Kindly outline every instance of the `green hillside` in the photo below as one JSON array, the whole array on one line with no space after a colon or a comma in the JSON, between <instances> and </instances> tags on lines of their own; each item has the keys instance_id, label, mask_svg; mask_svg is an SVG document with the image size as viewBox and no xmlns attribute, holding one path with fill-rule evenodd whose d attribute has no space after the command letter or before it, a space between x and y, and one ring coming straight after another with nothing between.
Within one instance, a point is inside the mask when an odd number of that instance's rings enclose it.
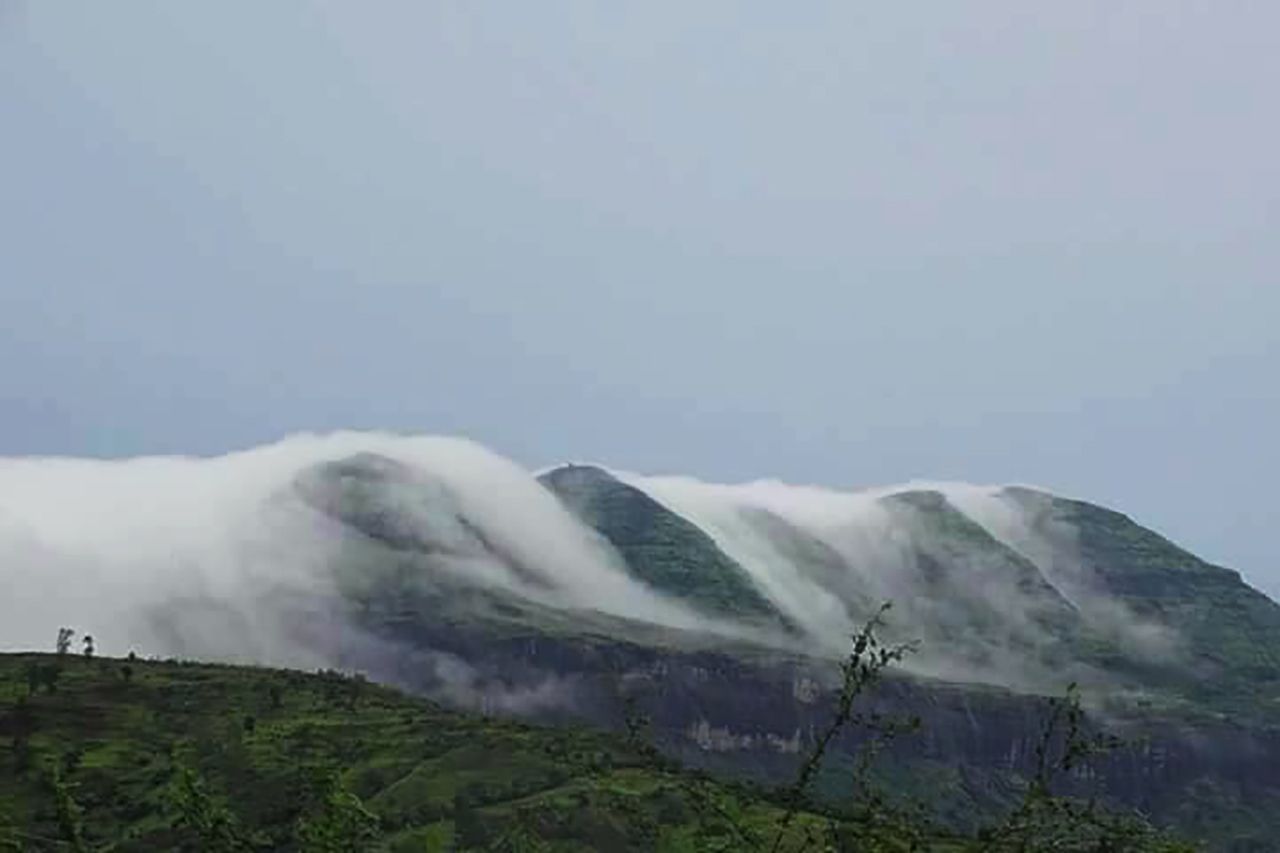
<instances>
[{"instance_id":1,"label":"green hillside","mask_svg":"<svg viewBox=\"0 0 1280 853\"><path fill-rule=\"evenodd\" d=\"M1024 649L1043 641L1059 642L1081 632L1080 615L1045 579L1035 565L1006 546L956 508L937 491L914 491L892 494L879 502L909 536L916 588L924 593L916 603L932 608L917 620L931 629L941 643L970 644L993 640ZM1007 612L1013 605L1023 621L1010 624Z\"/></svg>"},{"instance_id":2,"label":"green hillside","mask_svg":"<svg viewBox=\"0 0 1280 853\"><path fill-rule=\"evenodd\" d=\"M1121 513L1085 502L1065 499L1026 489L1008 489L1005 494L1026 513L1031 531L1056 554L1065 555L1058 565L1041 566L1051 572L1069 571L1077 584L1085 585L1128 607L1129 611L1177 638L1165 654L1172 662L1162 681L1195 703L1241 717L1276 719L1275 697L1280 689L1280 605L1246 584L1238 572L1206 562ZM1153 683L1157 680L1150 671L1144 675Z\"/></svg>"},{"instance_id":3,"label":"green hillside","mask_svg":"<svg viewBox=\"0 0 1280 853\"><path fill-rule=\"evenodd\" d=\"M611 542L635 577L661 591L674 595L711 614L782 621L777 609L756 589L746 571L716 545L707 533L642 492L596 467L575 465L558 468L539 476L540 481L560 498L575 514Z\"/></svg>"},{"instance_id":4,"label":"green hillside","mask_svg":"<svg viewBox=\"0 0 1280 853\"><path fill-rule=\"evenodd\" d=\"M772 793L682 770L657 755L634 724L628 737L580 729L541 728L448 710L349 675L202 664L8 653L0 661L0 850L35 851L475 851L875 851L1087 850L1186 851L1142 829L1122 846L1098 847L1083 822L1062 811L1066 801L1042 800L1036 808L1015 813L993 834L963 838L934 830L922 816L877 804L823 815L791 808L786 786Z\"/></svg>"},{"instance_id":5,"label":"green hillside","mask_svg":"<svg viewBox=\"0 0 1280 853\"><path fill-rule=\"evenodd\" d=\"M84 851L215 850L214 843L189 825L204 820L215 836L220 812L233 817L236 840L224 849L298 850L299 820L320 824L367 820L371 832L362 849L396 851L485 849L526 850L654 850L741 849L740 832L771 827L782 811L740 788L677 772L642 749L628 749L618 736L588 731L548 729L456 713L368 682L338 675L212 665L25 655L0 656L0 849L43 850L72 850L49 775L53 766L82 816ZM181 806L184 776L208 797L185 807ZM55 666L62 669L51 692L44 678ZM814 823L807 815L795 823L797 833ZM345 811L324 803L347 803Z\"/></svg>"}]
</instances>

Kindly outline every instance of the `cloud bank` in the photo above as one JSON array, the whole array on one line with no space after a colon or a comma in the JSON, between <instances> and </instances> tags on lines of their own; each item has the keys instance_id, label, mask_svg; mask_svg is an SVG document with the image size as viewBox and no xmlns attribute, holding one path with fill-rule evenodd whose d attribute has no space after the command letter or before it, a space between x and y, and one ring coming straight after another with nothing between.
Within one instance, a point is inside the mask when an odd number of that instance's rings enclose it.
<instances>
[{"instance_id":1,"label":"cloud bank","mask_svg":"<svg viewBox=\"0 0 1280 853\"><path fill-rule=\"evenodd\" d=\"M455 588L490 589L585 622L593 613L690 635L763 644L834 658L845 650L849 635L880 601L893 600L903 633L925 639L925 650L911 665L922 675L1019 685L1048 676L1040 661L1058 640L1049 625L1083 616L1107 624L1143 653L1167 653L1172 641L1094 591L1071 557L1070 530L1043 532L997 487L927 482L851 493L765 481L731 486L613 471L614 476L701 528L796 629L789 636L704 613L637 580L608 542L578 519L526 469L465 439L350 432L294 436L270 445L216 457L155 457L108 461L59 458L0 459L0 649L48 649L62 624L94 635L103 653L170 655L311 667L326 666L379 643L352 619L343 595L352 575L392 564L413 583L444 579ZM478 682L459 661L441 657L440 680L474 703ZM301 486L319 470L334 491L332 507ZM395 549L407 542L427 556L406 563ZM537 688L512 702L543 702Z\"/></svg>"}]
</instances>

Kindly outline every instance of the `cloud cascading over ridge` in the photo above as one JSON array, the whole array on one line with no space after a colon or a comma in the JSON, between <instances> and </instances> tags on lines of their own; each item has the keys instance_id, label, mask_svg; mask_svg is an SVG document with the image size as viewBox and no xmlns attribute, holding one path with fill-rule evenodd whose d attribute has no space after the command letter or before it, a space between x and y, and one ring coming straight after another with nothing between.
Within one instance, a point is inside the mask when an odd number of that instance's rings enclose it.
<instances>
[{"instance_id":1,"label":"cloud cascading over ridge","mask_svg":"<svg viewBox=\"0 0 1280 853\"><path fill-rule=\"evenodd\" d=\"M437 574L458 589L488 589L572 620L597 614L690 636L758 644L822 656L840 656L850 634L879 601L894 600L900 626L927 641L914 667L920 674L1014 685L1034 683L1044 673L1035 656L1084 618L1108 625L1145 653L1167 652L1177 640L1145 626L1122 605L1097 594L1073 568L1068 530L1050 542L1002 488L928 482L851 493L765 481L732 486L615 472L603 475L638 490L703 532L777 613L786 630L714 612L642 580L609 541L563 504L534 474L466 439L348 432L290 437L276 443L214 458L156 457L111 461L56 458L0 459L0 648L47 648L61 624L95 635L103 652L173 655L309 666L334 665L338 647L380 642L352 620L343 583L389 563L412 585ZM407 562L369 529L404 537L423 559ZM336 491L321 500L303 486L319 471Z\"/></svg>"}]
</instances>

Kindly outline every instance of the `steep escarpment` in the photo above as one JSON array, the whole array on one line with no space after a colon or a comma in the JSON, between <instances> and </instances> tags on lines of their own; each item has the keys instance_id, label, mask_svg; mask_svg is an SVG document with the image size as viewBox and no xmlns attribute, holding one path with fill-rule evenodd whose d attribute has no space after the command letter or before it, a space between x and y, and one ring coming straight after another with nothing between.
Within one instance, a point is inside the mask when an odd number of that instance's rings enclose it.
<instances>
[{"instance_id":1,"label":"steep escarpment","mask_svg":"<svg viewBox=\"0 0 1280 853\"><path fill-rule=\"evenodd\" d=\"M838 675L830 664L758 647L727 648L698 637L651 636L624 642L604 633L551 635L540 630L500 637L481 629L435 631L421 623L403 623L395 634L396 667L376 674L414 690L447 697L483 711L512 713L543 722L587 721L605 727L620 727L630 699L650 718L659 747L687 764L764 783L790 778L832 716ZM1115 807L1139 809L1156 821L1212 840L1220 814L1232 814L1232 838L1269 838L1280 797L1273 770L1280 757L1280 729L1269 725L1242 725L1215 714L1096 706L1094 717L1123 739L1121 746L1094 762L1094 775L1077 781L1080 796L1101 796ZM1045 698L1000 689L898 676L879 687L863 710L890 718L919 717L919 731L896 738L882 754L876 770L897 789L914 792L957 827L971 827L1011 807L1035 770L1036 750L1048 711ZM834 745L819 788L835 800L848 795L847 761L869 734L856 728Z\"/></svg>"}]
</instances>

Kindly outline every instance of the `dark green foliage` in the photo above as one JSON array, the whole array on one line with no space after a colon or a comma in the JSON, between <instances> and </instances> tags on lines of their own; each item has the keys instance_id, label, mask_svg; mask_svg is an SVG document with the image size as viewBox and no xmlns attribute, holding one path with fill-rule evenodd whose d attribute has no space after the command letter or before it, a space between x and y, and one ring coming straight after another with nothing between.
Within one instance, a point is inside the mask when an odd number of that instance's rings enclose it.
<instances>
[{"instance_id":1,"label":"dark green foliage","mask_svg":"<svg viewBox=\"0 0 1280 853\"><path fill-rule=\"evenodd\" d=\"M468 793L460 791L454 795L453 815L455 838L463 850L485 847L489 839L489 834L484 822L472 802L472 798Z\"/></svg>"},{"instance_id":2,"label":"dark green foliage","mask_svg":"<svg viewBox=\"0 0 1280 853\"><path fill-rule=\"evenodd\" d=\"M84 839L82 810L73 797L72 785L65 781L61 770L56 762L51 762L46 766L44 781L54 803L58 836L66 847L75 853L89 853L90 849Z\"/></svg>"},{"instance_id":3,"label":"dark green foliage","mask_svg":"<svg viewBox=\"0 0 1280 853\"><path fill-rule=\"evenodd\" d=\"M23 849L22 841L19 836L18 831L7 811L0 806L0 853L18 852Z\"/></svg>"},{"instance_id":4,"label":"dark green foliage","mask_svg":"<svg viewBox=\"0 0 1280 853\"><path fill-rule=\"evenodd\" d=\"M225 804L210 793L207 784L195 770L180 765L169 796L170 803L175 813L174 827L186 831L189 838L182 848L194 851L208 851L212 853L234 853L248 848L235 816Z\"/></svg>"},{"instance_id":5,"label":"dark green foliage","mask_svg":"<svg viewBox=\"0 0 1280 853\"><path fill-rule=\"evenodd\" d=\"M54 767L59 788L44 774L21 771L17 751L0 749L0 809L23 837L59 839L78 833L85 850L125 853L158 850L219 851L282 850L445 850L454 838L476 849L583 851L696 850L695 837L734 838L739 822L756 832L774 824L782 810L751 793L698 777L685 777L651 751L633 752L608 733L546 729L455 713L364 681L354 705L345 701L352 689L336 684L343 676L168 662L137 663L131 684L121 683L117 668L78 658L65 660L60 691L27 696L26 666L53 661L53 656L0 655L0 717L9 733L14 718L26 719L20 739L40 767ZM287 700L271 707L272 686Z\"/></svg>"},{"instance_id":6,"label":"dark green foliage","mask_svg":"<svg viewBox=\"0 0 1280 853\"><path fill-rule=\"evenodd\" d=\"M32 761L32 753L30 739L35 727L34 713L31 708L30 697L21 697L15 702L13 707L3 719L6 728L11 734L11 749L14 769L17 774L23 775L30 769Z\"/></svg>"},{"instance_id":7,"label":"dark green foliage","mask_svg":"<svg viewBox=\"0 0 1280 853\"><path fill-rule=\"evenodd\" d=\"M59 662L55 661L42 665L37 665L38 678L47 693L52 693L56 691L58 683L62 674L62 667Z\"/></svg>"},{"instance_id":8,"label":"dark green foliage","mask_svg":"<svg viewBox=\"0 0 1280 853\"><path fill-rule=\"evenodd\" d=\"M298 820L295 836L301 853L344 853L348 851L365 849L381 835L378 817L368 810L360 798L346 788L340 775L335 774L330 781L328 787L318 806Z\"/></svg>"},{"instance_id":9,"label":"dark green foliage","mask_svg":"<svg viewBox=\"0 0 1280 853\"><path fill-rule=\"evenodd\" d=\"M354 711L367 682L363 675L357 673L349 676L336 670L322 670L318 674L324 689L326 700L336 706L340 706ZM272 701L273 707L278 707L279 698L278 694L272 694Z\"/></svg>"},{"instance_id":10,"label":"dark green foliage","mask_svg":"<svg viewBox=\"0 0 1280 853\"><path fill-rule=\"evenodd\" d=\"M515 817L499 836L486 845L485 850L494 853L542 853L551 849L549 844L541 838L534 827L537 821L537 814L531 809L518 809Z\"/></svg>"},{"instance_id":11,"label":"dark green foliage","mask_svg":"<svg viewBox=\"0 0 1280 853\"><path fill-rule=\"evenodd\" d=\"M61 666L59 662L42 663L36 660L31 660L24 665L23 672L28 696L34 696L38 688L43 687L48 694L56 690L58 680L61 675Z\"/></svg>"}]
</instances>

